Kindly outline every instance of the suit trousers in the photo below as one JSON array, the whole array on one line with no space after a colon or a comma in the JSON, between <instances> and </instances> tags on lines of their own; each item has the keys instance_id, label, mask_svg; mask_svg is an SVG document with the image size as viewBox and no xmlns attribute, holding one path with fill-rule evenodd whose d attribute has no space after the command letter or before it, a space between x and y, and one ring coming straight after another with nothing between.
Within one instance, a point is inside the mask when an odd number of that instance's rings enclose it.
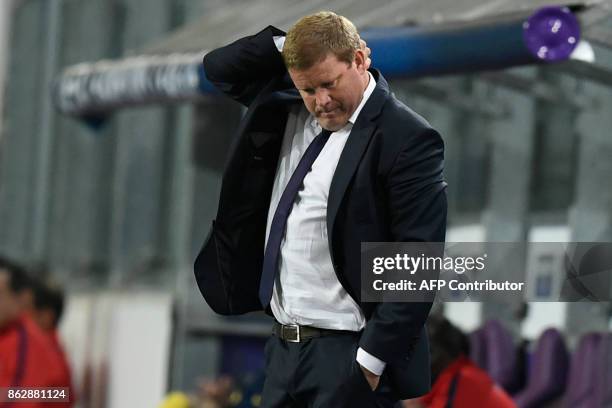
<instances>
[{"instance_id":1,"label":"suit trousers","mask_svg":"<svg viewBox=\"0 0 612 408\"><path fill-rule=\"evenodd\" d=\"M377 389L373 391L366 379L356 358L358 343L361 332L340 332L308 339L299 343L286 341L274 335L270 337L265 346L266 377L262 395L262 407L267 408L375 408L393 407L397 401L393 395L384 371Z\"/></svg>"}]
</instances>

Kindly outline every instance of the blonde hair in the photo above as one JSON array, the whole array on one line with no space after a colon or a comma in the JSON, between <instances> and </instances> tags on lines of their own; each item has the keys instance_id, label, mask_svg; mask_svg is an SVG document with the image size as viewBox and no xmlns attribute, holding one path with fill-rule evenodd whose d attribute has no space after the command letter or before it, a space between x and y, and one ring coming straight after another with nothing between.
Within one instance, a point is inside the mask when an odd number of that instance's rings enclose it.
<instances>
[{"instance_id":1,"label":"blonde hair","mask_svg":"<svg viewBox=\"0 0 612 408\"><path fill-rule=\"evenodd\" d=\"M323 11L301 18L287 33L282 53L287 68L299 70L309 69L315 64L325 59L329 53L333 54L341 61L351 64L354 60L356 50L360 48L360 37L356 28L352 22L346 18L329 11Z\"/></svg>"}]
</instances>

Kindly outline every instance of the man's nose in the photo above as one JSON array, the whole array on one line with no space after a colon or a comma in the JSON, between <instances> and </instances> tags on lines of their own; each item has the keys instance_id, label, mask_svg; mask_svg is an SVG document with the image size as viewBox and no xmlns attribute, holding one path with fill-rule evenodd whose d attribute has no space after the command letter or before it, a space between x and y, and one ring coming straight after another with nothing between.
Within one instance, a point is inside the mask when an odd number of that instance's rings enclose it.
<instances>
[{"instance_id":1,"label":"man's nose","mask_svg":"<svg viewBox=\"0 0 612 408\"><path fill-rule=\"evenodd\" d=\"M321 107L325 107L331 100L331 98L327 89L318 89L315 96L317 105Z\"/></svg>"}]
</instances>

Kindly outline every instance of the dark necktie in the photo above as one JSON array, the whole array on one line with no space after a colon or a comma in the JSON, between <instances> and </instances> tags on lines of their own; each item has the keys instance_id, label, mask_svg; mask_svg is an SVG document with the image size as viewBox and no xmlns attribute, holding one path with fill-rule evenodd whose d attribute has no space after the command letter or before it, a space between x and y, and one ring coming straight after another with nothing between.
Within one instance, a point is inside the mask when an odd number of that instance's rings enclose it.
<instances>
[{"instance_id":1,"label":"dark necktie","mask_svg":"<svg viewBox=\"0 0 612 408\"><path fill-rule=\"evenodd\" d=\"M293 206L296 196L302 185L305 177L311 169L312 165L323 148L329 137L332 132L324 129L321 133L316 136L304 153L284 190L274 214L264 255L263 267L259 291L259 298L264 309L269 305L272 295L274 283L278 268L278 262L281 242L285 232L286 223Z\"/></svg>"}]
</instances>

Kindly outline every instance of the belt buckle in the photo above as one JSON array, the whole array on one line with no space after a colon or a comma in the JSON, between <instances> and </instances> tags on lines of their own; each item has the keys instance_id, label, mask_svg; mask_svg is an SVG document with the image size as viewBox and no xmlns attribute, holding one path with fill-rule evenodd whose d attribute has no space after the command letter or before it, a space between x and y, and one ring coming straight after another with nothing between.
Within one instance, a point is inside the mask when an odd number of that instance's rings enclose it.
<instances>
[{"instance_id":1,"label":"belt buckle","mask_svg":"<svg viewBox=\"0 0 612 408\"><path fill-rule=\"evenodd\" d=\"M282 328L282 335L285 339L286 341L291 342L298 343L301 341L300 326L298 325L283 325ZM285 334L285 330L287 329L294 329L296 334L295 339L291 338L288 338Z\"/></svg>"}]
</instances>

